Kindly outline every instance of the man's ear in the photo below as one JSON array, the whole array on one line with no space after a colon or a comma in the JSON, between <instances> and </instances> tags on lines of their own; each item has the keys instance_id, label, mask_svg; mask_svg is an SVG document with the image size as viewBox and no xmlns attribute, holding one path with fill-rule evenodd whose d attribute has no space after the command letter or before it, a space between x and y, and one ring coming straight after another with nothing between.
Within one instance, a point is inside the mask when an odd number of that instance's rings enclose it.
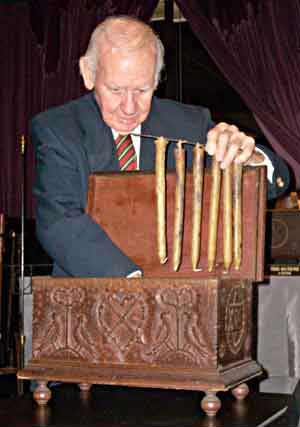
<instances>
[{"instance_id":1,"label":"man's ear","mask_svg":"<svg viewBox=\"0 0 300 427\"><path fill-rule=\"evenodd\" d=\"M87 58L83 57L81 57L79 62L80 72L83 78L86 89L91 90L94 88L94 76L92 71L91 70L90 65L88 62Z\"/></svg>"}]
</instances>

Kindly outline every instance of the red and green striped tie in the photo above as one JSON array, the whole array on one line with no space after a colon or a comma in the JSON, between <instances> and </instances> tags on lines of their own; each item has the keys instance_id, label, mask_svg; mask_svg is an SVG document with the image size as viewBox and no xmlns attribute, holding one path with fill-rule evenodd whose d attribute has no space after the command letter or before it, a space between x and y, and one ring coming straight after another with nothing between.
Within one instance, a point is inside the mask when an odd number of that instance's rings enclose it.
<instances>
[{"instance_id":1,"label":"red and green striped tie","mask_svg":"<svg viewBox=\"0 0 300 427\"><path fill-rule=\"evenodd\" d=\"M137 169L137 156L133 144L130 134L128 135L120 135L116 138L115 142L116 146L116 151L121 171L131 171Z\"/></svg>"}]
</instances>

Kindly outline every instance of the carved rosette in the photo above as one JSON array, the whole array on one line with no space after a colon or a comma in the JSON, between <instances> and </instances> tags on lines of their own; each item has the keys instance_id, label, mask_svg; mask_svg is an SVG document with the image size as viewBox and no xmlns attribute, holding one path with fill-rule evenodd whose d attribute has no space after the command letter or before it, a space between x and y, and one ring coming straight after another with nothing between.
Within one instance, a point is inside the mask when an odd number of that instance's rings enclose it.
<instances>
[{"instance_id":1,"label":"carved rosette","mask_svg":"<svg viewBox=\"0 0 300 427\"><path fill-rule=\"evenodd\" d=\"M249 324L250 320L249 316L251 311L251 285L245 281L238 281L232 286L224 286L220 292L221 299L220 310L220 326L219 349L219 356L223 364L229 363L249 357L250 357L250 326Z\"/></svg>"},{"instance_id":2,"label":"carved rosette","mask_svg":"<svg viewBox=\"0 0 300 427\"><path fill-rule=\"evenodd\" d=\"M240 350L243 344L244 339L246 335L246 309L245 288L241 286L231 289L228 295L226 307L225 312L225 327L226 341L229 349L233 354L237 354Z\"/></svg>"},{"instance_id":3,"label":"carved rosette","mask_svg":"<svg viewBox=\"0 0 300 427\"><path fill-rule=\"evenodd\" d=\"M272 238L271 245L272 249L278 249L284 246L287 242L289 238L289 231L287 223L283 220L279 218L274 218L272 221Z\"/></svg>"}]
</instances>

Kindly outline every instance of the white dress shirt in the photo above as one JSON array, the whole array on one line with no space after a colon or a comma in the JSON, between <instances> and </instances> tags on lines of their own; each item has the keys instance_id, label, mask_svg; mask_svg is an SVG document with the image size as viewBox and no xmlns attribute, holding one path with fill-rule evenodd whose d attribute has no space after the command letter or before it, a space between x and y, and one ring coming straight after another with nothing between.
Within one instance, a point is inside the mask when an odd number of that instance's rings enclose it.
<instances>
[{"instance_id":1,"label":"white dress shirt","mask_svg":"<svg viewBox=\"0 0 300 427\"><path fill-rule=\"evenodd\" d=\"M270 183L274 182L273 181L274 166L273 165L271 161L265 153L260 149L256 147L255 150L256 151L260 153L264 156L264 160L261 162L255 164L252 166L267 166L267 178Z\"/></svg>"}]
</instances>

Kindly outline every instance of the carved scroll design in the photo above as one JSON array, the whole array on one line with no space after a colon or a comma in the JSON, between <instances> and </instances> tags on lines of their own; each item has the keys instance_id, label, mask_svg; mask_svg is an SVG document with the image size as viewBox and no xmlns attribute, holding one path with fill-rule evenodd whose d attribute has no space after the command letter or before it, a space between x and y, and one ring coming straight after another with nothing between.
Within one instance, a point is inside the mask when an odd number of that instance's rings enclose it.
<instances>
[{"instance_id":1,"label":"carved scroll design","mask_svg":"<svg viewBox=\"0 0 300 427\"><path fill-rule=\"evenodd\" d=\"M179 290L173 289L158 290L155 296L155 316L152 322L151 339L151 343L145 355L149 362L154 363L180 365L190 367L191 365L206 366L213 355L210 341L203 331L206 329L201 318L201 310L205 312L205 308L201 306L201 302L195 290L189 288Z\"/></svg>"}]
</instances>

